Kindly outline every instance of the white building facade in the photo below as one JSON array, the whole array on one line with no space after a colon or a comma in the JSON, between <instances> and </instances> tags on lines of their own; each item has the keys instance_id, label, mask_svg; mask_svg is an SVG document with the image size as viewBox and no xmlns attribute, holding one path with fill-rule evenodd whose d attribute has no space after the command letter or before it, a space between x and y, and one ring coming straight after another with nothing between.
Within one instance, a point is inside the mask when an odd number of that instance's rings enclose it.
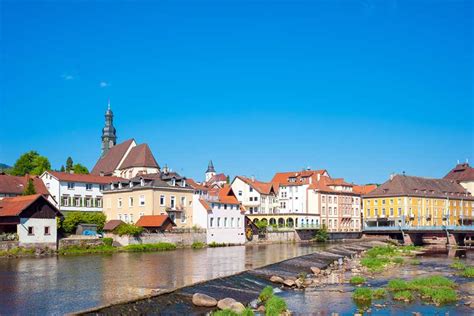
<instances>
[{"instance_id":1,"label":"white building facade","mask_svg":"<svg viewBox=\"0 0 474 316\"><path fill-rule=\"evenodd\" d=\"M103 208L103 195L102 193L111 182L120 180L120 178L115 177L80 174L74 174L63 172L45 171L40 177L53 198L56 202L56 206L61 211L102 212Z\"/></svg>"},{"instance_id":2,"label":"white building facade","mask_svg":"<svg viewBox=\"0 0 474 316\"><path fill-rule=\"evenodd\" d=\"M237 199L242 205L245 210L246 214L275 214L279 212L278 196L272 183L258 181L253 178L249 178L238 176L232 181L231 187Z\"/></svg>"}]
</instances>

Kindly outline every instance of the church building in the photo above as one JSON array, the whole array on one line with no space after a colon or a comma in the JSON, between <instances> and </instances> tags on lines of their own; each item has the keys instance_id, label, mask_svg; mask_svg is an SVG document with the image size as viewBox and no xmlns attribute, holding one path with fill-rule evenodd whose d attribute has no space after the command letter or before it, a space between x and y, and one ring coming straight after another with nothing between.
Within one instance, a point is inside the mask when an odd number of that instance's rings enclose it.
<instances>
[{"instance_id":1,"label":"church building","mask_svg":"<svg viewBox=\"0 0 474 316\"><path fill-rule=\"evenodd\" d=\"M130 179L138 175L147 174L155 174L160 172L160 168L151 151L147 144L137 144L134 139L129 139L121 143L117 144L116 128L113 125L113 114L109 102L108 108L105 114L105 125L102 131L102 137L101 156L92 170L91 174L96 175L115 176Z\"/></svg>"}]
</instances>

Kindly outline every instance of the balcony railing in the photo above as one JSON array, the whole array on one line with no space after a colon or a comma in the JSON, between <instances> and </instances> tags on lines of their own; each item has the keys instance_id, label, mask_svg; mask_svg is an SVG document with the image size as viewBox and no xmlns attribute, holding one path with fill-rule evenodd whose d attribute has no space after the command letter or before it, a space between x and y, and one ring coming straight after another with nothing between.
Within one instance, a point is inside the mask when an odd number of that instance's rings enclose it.
<instances>
[{"instance_id":1,"label":"balcony railing","mask_svg":"<svg viewBox=\"0 0 474 316\"><path fill-rule=\"evenodd\" d=\"M428 226L414 226L400 225L395 226L364 226L363 231L392 231L396 230L400 231L411 230L423 230L428 231L435 230L433 231L440 230L444 231L447 230L458 230L465 231L463 230L469 231L474 230L474 225L442 225L434 226L436 225Z\"/></svg>"}]
</instances>

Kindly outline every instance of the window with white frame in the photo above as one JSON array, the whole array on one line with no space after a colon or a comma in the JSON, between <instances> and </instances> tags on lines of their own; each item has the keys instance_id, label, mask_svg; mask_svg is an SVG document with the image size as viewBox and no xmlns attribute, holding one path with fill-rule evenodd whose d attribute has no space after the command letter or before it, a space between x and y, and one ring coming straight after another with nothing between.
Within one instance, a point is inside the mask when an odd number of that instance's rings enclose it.
<instances>
[{"instance_id":1,"label":"window with white frame","mask_svg":"<svg viewBox=\"0 0 474 316\"><path fill-rule=\"evenodd\" d=\"M75 188L75 183L73 182L68 182L67 184L67 188L71 190Z\"/></svg>"},{"instance_id":2,"label":"window with white frame","mask_svg":"<svg viewBox=\"0 0 474 316\"><path fill-rule=\"evenodd\" d=\"M133 197L129 197L129 207L133 207L134 203L134 198Z\"/></svg>"},{"instance_id":3,"label":"window with white frame","mask_svg":"<svg viewBox=\"0 0 474 316\"><path fill-rule=\"evenodd\" d=\"M118 208L121 208L122 206L122 198L118 198L117 202Z\"/></svg>"},{"instance_id":4,"label":"window with white frame","mask_svg":"<svg viewBox=\"0 0 474 316\"><path fill-rule=\"evenodd\" d=\"M160 206L164 206L165 204L165 196L164 195L160 195Z\"/></svg>"},{"instance_id":5,"label":"window with white frame","mask_svg":"<svg viewBox=\"0 0 474 316\"><path fill-rule=\"evenodd\" d=\"M86 183L86 190L90 190L88 191L92 190L92 184L88 183Z\"/></svg>"},{"instance_id":6,"label":"window with white frame","mask_svg":"<svg viewBox=\"0 0 474 316\"><path fill-rule=\"evenodd\" d=\"M171 209L175 209L175 196L171 196L170 203L170 205Z\"/></svg>"},{"instance_id":7,"label":"window with white frame","mask_svg":"<svg viewBox=\"0 0 474 316\"><path fill-rule=\"evenodd\" d=\"M214 222L214 218L212 217L210 217L209 226L211 229L213 226Z\"/></svg>"},{"instance_id":8,"label":"window with white frame","mask_svg":"<svg viewBox=\"0 0 474 316\"><path fill-rule=\"evenodd\" d=\"M145 204L145 195L140 195L139 200L139 204L140 206L144 206Z\"/></svg>"},{"instance_id":9,"label":"window with white frame","mask_svg":"<svg viewBox=\"0 0 474 316\"><path fill-rule=\"evenodd\" d=\"M181 206L184 207L186 206L186 197L181 197Z\"/></svg>"}]
</instances>

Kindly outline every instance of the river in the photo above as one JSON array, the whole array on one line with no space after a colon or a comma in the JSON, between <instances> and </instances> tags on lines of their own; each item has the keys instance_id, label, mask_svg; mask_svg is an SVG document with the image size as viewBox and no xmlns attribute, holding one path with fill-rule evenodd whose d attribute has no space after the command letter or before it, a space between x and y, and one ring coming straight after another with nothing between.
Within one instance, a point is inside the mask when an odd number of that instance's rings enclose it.
<instances>
[{"instance_id":1,"label":"river","mask_svg":"<svg viewBox=\"0 0 474 316\"><path fill-rule=\"evenodd\" d=\"M140 297L149 294L153 291L168 290L219 277L225 276L275 263L287 259L312 253L323 247L315 244L272 244L199 249L180 249L166 252L144 253L121 253L102 255L62 256L34 258L0 259L0 315L59 315Z\"/></svg>"}]
</instances>

